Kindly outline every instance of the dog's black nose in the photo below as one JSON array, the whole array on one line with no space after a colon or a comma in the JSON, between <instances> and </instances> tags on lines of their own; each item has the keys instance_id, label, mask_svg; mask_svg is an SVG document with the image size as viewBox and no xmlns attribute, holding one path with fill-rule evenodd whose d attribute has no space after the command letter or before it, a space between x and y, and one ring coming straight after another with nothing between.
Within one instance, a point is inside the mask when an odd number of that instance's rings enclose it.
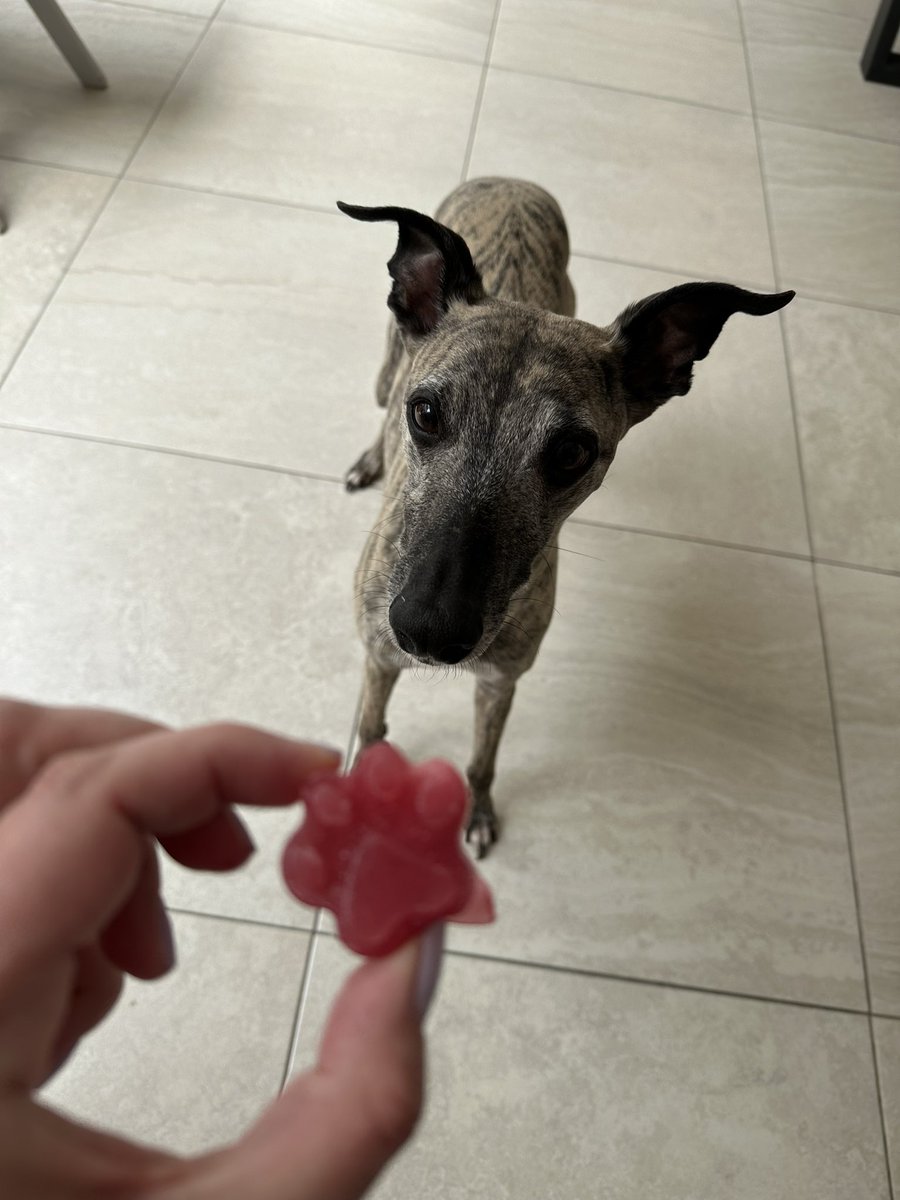
<instances>
[{"instance_id":1,"label":"dog's black nose","mask_svg":"<svg viewBox=\"0 0 900 1200\"><path fill-rule=\"evenodd\" d=\"M412 596L399 595L395 598L389 607L389 620L400 648L410 655L429 658L450 665L458 663L468 656L480 642L483 632L483 625L480 615L473 609L465 609L453 614L439 605L419 602Z\"/></svg>"}]
</instances>

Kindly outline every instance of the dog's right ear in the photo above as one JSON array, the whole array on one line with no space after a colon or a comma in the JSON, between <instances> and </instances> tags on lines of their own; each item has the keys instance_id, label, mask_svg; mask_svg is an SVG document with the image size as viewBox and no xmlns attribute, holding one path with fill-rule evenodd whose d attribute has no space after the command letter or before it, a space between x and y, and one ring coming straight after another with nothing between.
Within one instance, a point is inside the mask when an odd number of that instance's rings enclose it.
<instances>
[{"instance_id":1,"label":"dog's right ear","mask_svg":"<svg viewBox=\"0 0 900 1200\"><path fill-rule=\"evenodd\" d=\"M399 207L362 207L338 202L338 208L347 215L361 221L396 221L399 228L398 246L387 265L393 282L388 304L402 328L415 335L429 334L438 324L453 300L475 303L484 297L483 284L465 241L456 233L427 216L413 210Z\"/></svg>"}]
</instances>

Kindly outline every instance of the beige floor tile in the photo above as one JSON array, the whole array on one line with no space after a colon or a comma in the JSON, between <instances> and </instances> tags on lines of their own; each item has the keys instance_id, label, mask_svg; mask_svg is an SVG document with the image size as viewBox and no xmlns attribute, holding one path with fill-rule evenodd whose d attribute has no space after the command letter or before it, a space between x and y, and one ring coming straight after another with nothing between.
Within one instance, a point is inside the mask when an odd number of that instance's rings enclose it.
<instances>
[{"instance_id":1,"label":"beige floor tile","mask_svg":"<svg viewBox=\"0 0 900 1200\"><path fill-rule=\"evenodd\" d=\"M331 0L326 4L298 4L293 0L225 0L221 14L222 19L247 22L349 41L355 41L448 58L456 58L481 63L485 56L496 0Z\"/></svg>"},{"instance_id":2,"label":"beige floor tile","mask_svg":"<svg viewBox=\"0 0 900 1200\"><path fill-rule=\"evenodd\" d=\"M802 8L775 0L750 5L745 18L751 68L758 112L763 116L868 137L900 141L900 92L895 88L875 85L864 80L858 63L868 32L870 21Z\"/></svg>"},{"instance_id":3,"label":"beige floor tile","mask_svg":"<svg viewBox=\"0 0 900 1200\"><path fill-rule=\"evenodd\" d=\"M772 282L771 261L753 127L750 118L612 90L494 70L488 77L468 176L507 174L531 178L549 188L560 202L568 222L574 251L613 257L691 274L755 280L764 287Z\"/></svg>"},{"instance_id":4,"label":"beige floor tile","mask_svg":"<svg viewBox=\"0 0 900 1200\"><path fill-rule=\"evenodd\" d=\"M886 1135L893 1179L900 1177L900 1022L876 1018L874 1024Z\"/></svg>"},{"instance_id":5,"label":"beige floor tile","mask_svg":"<svg viewBox=\"0 0 900 1200\"><path fill-rule=\"evenodd\" d=\"M381 416L374 399L374 381L383 351L389 314L385 303L390 284L385 264L396 241L396 227L362 225L345 217L125 181L98 224L0 396L0 420L190 450L340 476L375 437ZM348 521L356 520L357 508L349 507Z\"/></svg>"},{"instance_id":6,"label":"beige floor tile","mask_svg":"<svg viewBox=\"0 0 900 1200\"><path fill-rule=\"evenodd\" d=\"M423 58L397 52L226 23L215 25L155 123L131 170L136 176L332 208L335 200L353 195L362 203L401 203L411 207L431 207L459 181L480 77L478 66ZM395 193L400 183L406 199Z\"/></svg>"},{"instance_id":7,"label":"beige floor tile","mask_svg":"<svg viewBox=\"0 0 900 1200\"><path fill-rule=\"evenodd\" d=\"M818 556L900 571L900 471L900 425L897 420L897 380L900 375L900 316L799 299L785 314L814 548Z\"/></svg>"},{"instance_id":8,"label":"beige floor tile","mask_svg":"<svg viewBox=\"0 0 900 1200\"><path fill-rule=\"evenodd\" d=\"M121 169L137 145L156 108L199 39L204 22L163 11L66 0L65 11L106 74L110 85L106 91L84 91L27 4L4 5L0 17L0 108L4 113L4 127L0 134L0 153L57 163L61 165L116 172Z\"/></svg>"},{"instance_id":9,"label":"beige floor tile","mask_svg":"<svg viewBox=\"0 0 900 1200\"><path fill-rule=\"evenodd\" d=\"M573 525L564 532L556 615L535 667L521 683L500 752L495 796L504 834L486 866L501 917L495 929L453 928L451 945L474 952L779 997L862 1007L865 1001L855 908L815 601L807 563ZM441 753L463 766L470 751L472 683L423 671L420 678L401 678L388 715L390 735L416 759Z\"/></svg>"},{"instance_id":10,"label":"beige floor tile","mask_svg":"<svg viewBox=\"0 0 900 1200\"><path fill-rule=\"evenodd\" d=\"M896 204L900 181L900 147L872 141L763 120L759 123L763 159L768 185L778 263L783 284L834 300L900 309L900 274L897 270L895 249L900 239L900 205Z\"/></svg>"},{"instance_id":11,"label":"beige floor tile","mask_svg":"<svg viewBox=\"0 0 900 1200\"><path fill-rule=\"evenodd\" d=\"M106 445L0 430L0 594L5 599L0 614L0 692L53 701L104 704L130 709L181 725L232 717L343 747L350 732L359 688L361 658L351 616L353 566L376 507L375 498L346 497L338 485ZM312 914L286 897L277 867L281 846L299 816L295 811L250 817L260 849L256 862L235 876L200 876L171 866L166 875L167 898L175 907L300 925L308 925Z\"/></svg>"},{"instance_id":12,"label":"beige floor tile","mask_svg":"<svg viewBox=\"0 0 900 1200\"><path fill-rule=\"evenodd\" d=\"M94 4L106 6L120 5L154 9L178 13L184 15L208 18L214 14L221 0L93 0Z\"/></svg>"},{"instance_id":13,"label":"beige floor tile","mask_svg":"<svg viewBox=\"0 0 900 1200\"><path fill-rule=\"evenodd\" d=\"M174 916L179 968L159 983L129 981L116 1009L45 1089L44 1100L79 1119L182 1153L197 1153L237 1137L278 1093L290 1044L293 1019L305 963L308 940L306 934L188 916Z\"/></svg>"},{"instance_id":14,"label":"beige floor tile","mask_svg":"<svg viewBox=\"0 0 900 1200\"><path fill-rule=\"evenodd\" d=\"M735 5L719 0L642 0L627 4L621 0L562 0L551 6L539 0L503 0L491 59L493 65L676 98L749 113L750 103L738 14Z\"/></svg>"},{"instance_id":15,"label":"beige floor tile","mask_svg":"<svg viewBox=\"0 0 900 1200\"><path fill-rule=\"evenodd\" d=\"M888 1195L868 1029L865 1018L651 988L450 956L431 1017L428 1110L413 1144L387 1172L374 1196L403 1200L429 1195L471 1200L489 1195L501 1200L572 1196L647 1197L685 1200L726 1195L734 1200L887 1200ZM312 1062L328 1004L350 964L350 956L329 938L316 943L311 988L302 1019L298 1067Z\"/></svg>"},{"instance_id":16,"label":"beige floor tile","mask_svg":"<svg viewBox=\"0 0 900 1200\"><path fill-rule=\"evenodd\" d=\"M900 723L900 578L819 566L818 573L843 758L873 1010L900 1016L900 893L897 864L900 859L900 749L897 742Z\"/></svg>"},{"instance_id":17,"label":"beige floor tile","mask_svg":"<svg viewBox=\"0 0 900 1200\"><path fill-rule=\"evenodd\" d=\"M864 19L870 24L878 8L879 0L789 0L792 6L809 11L816 11L824 13L832 13ZM741 7L745 13L761 6L767 6L772 0L740 0Z\"/></svg>"},{"instance_id":18,"label":"beige floor tile","mask_svg":"<svg viewBox=\"0 0 900 1200\"><path fill-rule=\"evenodd\" d=\"M111 179L7 161L0 163L0 206L10 227L0 240L0 275L4 283L0 295L0 379L7 370L33 323L58 283L69 259L113 184Z\"/></svg>"},{"instance_id":19,"label":"beige floor tile","mask_svg":"<svg viewBox=\"0 0 900 1200\"><path fill-rule=\"evenodd\" d=\"M777 316L756 319L738 314L729 321L707 360L697 365L693 387L687 397L676 398L625 438L602 488L581 507L577 518L809 554L809 549L781 332ZM632 301L686 281L684 277L576 257L571 267L580 317L601 325L608 323Z\"/></svg>"}]
</instances>

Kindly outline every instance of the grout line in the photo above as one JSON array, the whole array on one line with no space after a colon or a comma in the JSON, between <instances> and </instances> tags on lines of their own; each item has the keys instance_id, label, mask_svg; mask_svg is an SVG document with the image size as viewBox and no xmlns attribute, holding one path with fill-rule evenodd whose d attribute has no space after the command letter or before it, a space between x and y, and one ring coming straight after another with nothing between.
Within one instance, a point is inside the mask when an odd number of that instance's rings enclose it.
<instances>
[{"instance_id":1,"label":"grout line","mask_svg":"<svg viewBox=\"0 0 900 1200\"><path fill-rule=\"evenodd\" d=\"M875 1088L881 1126L888 1186L892 1200L894 1195L883 1100L872 1014L872 1002L865 931L863 919L851 816L844 763L840 728L826 627L815 562L812 569L814 591L822 643L823 656L833 731L835 754L840 784L851 876L856 914L868 1013L868 1019ZM793 402L793 385L791 381L790 390ZM791 377L790 362L787 374Z\"/></svg>"},{"instance_id":2,"label":"grout line","mask_svg":"<svg viewBox=\"0 0 900 1200\"><path fill-rule=\"evenodd\" d=\"M830 8L824 7L820 5L807 3L802 0L775 0L788 8L798 9L819 14L825 16L837 17L852 20L857 20L868 26L872 22L867 18L860 17Z\"/></svg>"},{"instance_id":3,"label":"grout line","mask_svg":"<svg viewBox=\"0 0 900 1200\"><path fill-rule=\"evenodd\" d=\"M125 9L126 11L135 9L142 12L179 16L200 21L206 20L206 16L201 13L188 13L183 10L163 5L153 5L145 3L130 3L125 0L94 0L97 4Z\"/></svg>"},{"instance_id":4,"label":"grout line","mask_svg":"<svg viewBox=\"0 0 900 1200\"><path fill-rule=\"evenodd\" d=\"M871 995L863 924L848 802L837 709L823 609L815 561L812 565L812 580L828 695L836 764L841 792L850 869L857 920L858 938L863 970L867 1011L871 1013ZM815 554L815 541L811 516L790 349L784 313L782 309L778 314L790 406L795 438L795 446L808 541L812 559ZM757 115L755 90L750 62L741 0L734 0L742 33L749 83L764 205L768 229L776 287L780 286L781 279Z\"/></svg>"},{"instance_id":5,"label":"grout line","mask_svg":"<svg viewBox=\"0 0 900 1200\"><path fill-rule=\"evenodd\" d=\"M224 465L328 483L343 484L342 478L333 475L250 460L244 460L203 452L108 437L0 421L0 429L68 439L95 444L106 445Z\"/></svg>"},{"instance_id":6,"label":"grout line","mask_svg":"<svg viewBox=\"0 0 900 1200\"><path fill-rule=\"evenodd\" d=\"M872 997L869 976L869 956L866 949L862 907L859 897L859 883L844 759L842 752L840 725L821 594L815 561L812 565L812 592L815 596L817 617L822 647L822 655L834 744L835 765L838 771L847 848L847 855L853 893L853 906L857 916L857 933L865 990L865 1006L868 1011L869 1038L884 1157L889 1192L893 1200L894 1190L890 1167L887 1132L875 1041L875 1030L871 1015ZM787 389L790 400L797 459L810 552L815 554L815 541L811 518L796 393L785 312L781 310L778 315L787 377ZM776 287L780 286L781 278L764 160L748 44L746 37L742 0L735 0L744 42L744 53L749 77L751 102L754 109L754 127L764 203Z\"/></svg>"},{"instance_id":7,"label":"grout line","mask_svg":"<svg viewBox=\"0 0 900 1200\"><path fill-rule=\"evenodd\" d=\"M751 115L750 111L720 106L667 94L657 93L600 82L582 79L575 79L552 74L493 64L491 69L508 74L514 74L529 78L547 80L564 84L627 95L642 97L658 101L677 104L692 108L749 119Z\"/></svg>"},{"instance_id":8,"label":"grout line","mask_svg":"<svg viewBox=\"0 0 900 1200\"><path fill-rule=\"evenodd\" d=\"M260 461L240 459L204 452L96 435L9 422L0 420L0 429L43 436L116 447L257 471L293 478L342 485L343 477L299 468L269 464ZM813 556L769 547L761 547L692 535L628 525L585 517L571 516L565 524L676 541L821 565L840 569L900 578L900 570ZM593 557L560 545L561 551L589 558Z\"/></svg>"},{"instance_id":9,"label":"grout line","mask_svg":"<svg viewBox=\"0 0 900 1200\"><path fill-rule=\"evenodd\" d=\"M895 138L890 138L877 135L868 135L849 130L839 129L830 126L816 125L809 122L776 115L761 110L758 117L768 123L793 128L805 129L816 132L820 132L834 136L850 138L878 145L888 145L900 149L900 141Z\"/></svg>"},{"instance_id":10,"label":"grout line","mask_svg":"<svg viewBox=\"0 0 900 1200\"><path fill-rule=\"evenodd\" d=\"M335 206L328 206L307 202L296 201L268 196L198 185L165 179L147 177L131 173L124 182L188 192L204 195L267 205L273 207L319 213L339 217L343 216Z\"/></svg>"},{"instance_id":11,"label":"grout line","mask_svg":"<svg viewBox=\"0 0 900 1200\"><path fill-rule=\"evenodd\" d=\"M458 949L449 949L445 951L448 956L520 969L531 970L607 982L623 983L639 987L646 987L766 1004L771 1004L810 1011L826 1012L865 1018L871 1015L864 1009L839 1005L745 992L702 985L582 967L561 965ZM328 930L320 930L318 936L339 940L338 935Z\"/></svg>"},{"instance_id":12,"label":"grout line","mask_svg":"<svg viewBox=\"0 0 900 1200\"><path fill-rule=\"evenodd\" d=\"M0 390L9 377L28 343L67 276L70 269L108 205L117 188L120 177L111 177L109 190L98 206L93 218L89 221L81 237L77 240L60 273L59 277L35 315L10 358L5 370L0 371Z\"/></svg>"},{"instance_id":13,"label":"grout line","mask_svg":"<svg viewBox=\"0 0 900 1200\"><path fill-rule=\"evenodd\" d=\"M96 168L59 163L47 160L0 151L0 162L8 162L34 166L76 174L96 176L114 181L118 179L118 174L114 171L107 171Z\"/></svg>"},{"instance_id":14,"label":"grout line","mask_svg":"<svg viewBox=\"0 0 900 1200\"><path fill-rule=\"evenodd\" d=\"M216 23L220 26L227 25L244 28L253 28L294 37L308 38L340 45L349 45L376 50L398 53L413 57L432 61L453 63L477 68L480 64L478 58L470 58L452 54L441 54L427 50L415 49L386 42L376 42L302 29L232 17L224 16Z\"/></svg>"},{"instance_id":15,"label":"grout line","mask_svg":"<svg viewBox=\"0 0 900 1200\"><path fill-rule=\"evenodd\" d=\"M841 299L805 290L800 286L794 288L798 298L868 312L882 313L887 315L900 316L900 304L896 308L868 303L862 301L847 299Z\"/></svg>"},{"instance_id":16,"label":"grout line","mask_svg":"<svg viewBox=\"0 0 900 1200\"><path fill-rule=\"evenodd\" d=\"M585 517L572 516L566 520L565 525L573 524L585 527L601 528L614 531L708 546L718 548L781 558L807 563L812 561L811 555L772 548L760 547L689 534L683 534L592 519ZM566 551L567 547L559 546L561 550ZM576 551L567 551L573 553L580 553Z\"/></svg>"},{"instance_id":17,"label":"grout line","mask_svg":"<svg viewBox=\"0 0 900 1200\"><path fill-rule=\"evenodd\" d=\"M855 563L766 547L762 547L704 537L700 535L684 534L627 525L583 517L572 516L565 521L565 526L572 525L604 529L654 538L658 538L784 559L799 562L891 577L900 577L900 569L884 568L866 564ZM561 545L561 551L586 557L594 557Z\"/></svg>"},{"instance_id":18,"label":"grout line","mask_svg":"<svg viewBox=\"0 0 900 1200\"><path fill-rule=\"evenodd\" d=\"M863 1008L773 996L668 980L570 965L563 965L457 949L449 949L445 952L452 956L521 968L651 987L796 1007L816 1011L834 1012L875 1019L900 1022L900 1013L870 1012ZM337 933L316 926L315 922L308 928L254 918L207 912L167 905L167 911L177 914L299 934L319 935L339 940ZM322 910L316 909L317 918Z\"/></svg>"},{"instance_id":19,"label":"grout line","mask_svg":"<svg viewBox=\"0 0 900 1200\"><path fill-rule=\"evenodd\" d=\"M291 1025L291 1029L285 1061L278 1089L279 1095L283 1092L288 1080L292 1063L296 1052L303 1013L310 987L315 954L316 936L315 932L309 932L308 941L300 983L299 991Z\"/></svg>"},{"instance_id":20,"label":"grout line","mask_svg":"<svg viewBox=\"0 0 900 1200\"><path fill-rule=\"evenodd\" d=\"M0 376L0 389L2 387L62 285L75 261L109 205L131 164L139 152L159 114L195 57L224 1L218 0L217 6L200 30L196 42L151 113L143 130L123 164L106 196L71 253L55 285L51 290L15 351L9 363Z\"/></svg>"},{"instance_id":21,"label":"grout line","mask_svg":"<svg viewBox=\"0 0 900 1200\"><path fill-rule=\"evenodd\" d=\"M741 33L741 39L750 100L759 174L769 241L776 290L781 290L781 280L770 200L768 192L766 173L759 127L759 117L756 98L756 92L742 7L742 0L734 0L736 13Z\"/></svg>"},{"instance_id":22,"label":"grout line","mask_svg":"<svg viewBox=\"0 0 900 1200\"><path fill-rule=\"evenodd\" d=\"M535 963L525 959L506 958L469 951L454 950L447 952L464 958L576 976L640 986L765 1004L773 1004L786 1007L864 1017L870 1016L865 1010L847 1006L753 993L736 990L633 975L617 972Z\"/></svg>"},{"instance_id":23,"label":"grout line","mask_svg":"<svg viewBox=\"0 0 900 1200\"><path fill-rule=\"evenodd\" d=\"M811 560L818 565L827 566L844 569L848 569L891 577L900 577L900 569L878 567L870 565L849 563L844 561L821 557L816 557Z\"/></svg>"},{"instance_id":24,"label":"grout line","mask_svg":"<svg viewBox=\"0 0 900 1200\"><path fill-rule=\"evenodd\" d=\"M885 1166L890 1196L894 1195L890 1167L889 1152L872 1015L872 997L864 925L860 900L860 892L837 705L824 613L816 563L812 562L812 579L831 719L835 759L840 788L852 888L865 993L875 1089L881 1127ZM813 555L815 548L801 438L792 364L784 310L778 313L788 386L802 496L810 550ZM762 148L755 93L741 0L735 0L744 46L762 188L776 287L780 286L781 278Z\"/></svg>"},{"instance_id":25,"label":"grout line","mask_svg":"<svg viewBox=\"0 0 900 1200\"><path fill-rule=\"evenodd\" d=\"M200 918L205 920L220 921L295 934L312 936L315 931L315 919L307 926L302 926L258 918L236 916L229 914L210 912L178 906L166 905L167 911L174 914Z\"/></svg>"},{"instance_id":26,"label":"grout line","mask_svg":"<svg viewBox=\"0 0 900 1200\"><path fill-rule=\"evenodd\" d=\"M163 5L152 5L148 3L131 3L126 0L94 0L95 3L125 10L136 10L142 12L181 17L198 21L203 21L207 19L203 13L188 13L183 10Z\"/></svg>"},{"instance_id":27,"label":"grout line","mask_svg":"<svg viewBox=\"0 0 900 1200\"><path fill-rule=\"evenodd\" d=\"M860 896L848 795L841 740L839 720L824 613L815 562L812 571L814 592L818 617L833 733L836 764L840 783L850 868L857 919L858 933L866 993L867 1012L871 1013L872 1005L865 934L860 901Z\"/></svg>"},{"instance_id":28,"label":"grout line","mask_svg":"<svg viewBox=\"0 0 900 1200\"><path fill-rule=\"evenodd\" d=\"M701 271L653 263L653 264L573 247L570 252L570 260L578 258L678 276L686 280L694 280L701 276L707 278L711 277L707 270ZM730 275L716 277L724 282L730 282L754 290L767 290L773 288L773 281L751 280Z\"/></svg>"},{"instance_id":29,"label":"grout line","mask_svg":"<svg viewBox=\"0 0 900 1200\"><path fill-rule=\"evenodd\" d=\"M864 926L862 916L846 779L840 733L840 727L827 633L816 561L814 555L815 545L808 499L808 492L797 408L794 377L783 311L778 313L781 330L791 412L794 426L798 468L812 558L812 579L822 650L834 744L835 758L840 785L851 876L857 920L858 936L866 991L867 1009L871 1012L871 996Z\"/></svg>"},{"instance_id":30,"label":"grout line","mask_svg":"<svg viewBox=\"0 0 900 1200\"><path fill-rule=\"evenodd\" d=\"M868 1022L877 1099L882 1132L884 1161L889 1193L891 1200L895 1196L891 1163L891 1153L887 1133L887 1122L885 1116L881 1080L881 1076L873 1016L870 1011Z\"/></svg>"},{"instance_id":31,"label":"grout line","mask_svg":"<svg viewBox=\"0 0 900 1200\"><path fill-rule=\"evenodd\" d=\"M488 75L496 32L498 25L502 0L495 0L492 22L485 50L480 78L475 100L471 125L464 155L464 160L460 177L460 184L466 181L469 169Z\"/></svg>"}]
</instances>

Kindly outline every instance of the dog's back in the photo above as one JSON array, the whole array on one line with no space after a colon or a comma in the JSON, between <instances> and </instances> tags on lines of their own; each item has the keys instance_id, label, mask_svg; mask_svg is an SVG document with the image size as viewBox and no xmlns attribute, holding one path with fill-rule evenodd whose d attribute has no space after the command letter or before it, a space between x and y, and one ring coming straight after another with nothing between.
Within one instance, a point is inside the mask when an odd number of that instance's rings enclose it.
<instances>
[{"instance_id":1,"label":"dog's back","mask_svg":"<svg viewBox=\"0 0 900 1200\"><path fill-rule=\"evenodd\" d=\"M549 193L535 184L517 179L481 178L463 184L447 197L435 214L438 220L461 235L468 245L489 294L502 299L520 302L572 317L575 309L574 294L566 273L569 254L568 231L559 205Z\"/></svg>"}]
</instances>

